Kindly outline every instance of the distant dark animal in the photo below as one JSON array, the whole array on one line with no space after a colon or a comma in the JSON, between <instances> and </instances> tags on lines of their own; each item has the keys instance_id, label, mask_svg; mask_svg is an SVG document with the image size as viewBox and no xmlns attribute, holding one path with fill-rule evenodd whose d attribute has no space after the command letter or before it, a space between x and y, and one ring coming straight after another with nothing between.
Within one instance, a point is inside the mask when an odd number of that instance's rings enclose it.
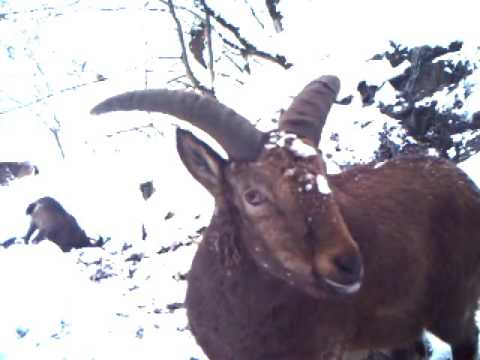
<instances>
[{"instance_id":1,"label":"distant dark animal","mask_svg":"<svg viewBox=\"0 0 480 360\"><path fill-rule=\"evenodd\" d=\"M327 175L325 162L317 148L326 117L341 85L335 76L324 76L307 85L280 118L279 129L266 133L260 132L249 121L214 99L189 92L162 90L134 91L109 98L95 107L91 113L125 110L160 111L188 121L210 134L227 152L230 160L226 160L188 131L177 130L177 150L190 173L215 197L216 209L196 253L188 278L186 305L191 330L200 346L211 360L312 360L341 359L345 352L384 348L391 349L393 359L407 359L425 352L421 342L423 329L427 329L451 345L454 360L474 360L477 352L477 330L474 317L480 292L480 196L477 188L462 171L449 161L425 156L399 157L379 166L368 165L356 166L337 175ZM188 201L181 193L177 201Z\"/></svg>"},{"instance_id":2,"label":"distant dark animal","mask_svg":"<svg viewBox=\"0 0 480 360\"><path fill-rule=\"evenodd\" d=\"M37 229L38 233L31 243L37 243L45 239L49 239L59 246L64 252L68 252L73 248L80 248L93 246L97 246L100 244L92 244L91 240L79 226L75 218L66 211L58 201L50 197L42 197L29 205L26 210L26 214L31 216L31 222L27 233L24 238L27 244L30 238Z\"/></svg>"},{"instance_id":3,"label":"distant dark animal","mask_svg":"<svg viewBox=\"0 0 480 360\"><path fill-rule=\"evenodd\" d=\"M27 162L0 162L0 185L7 185L10 181L14 179L19 178L30 175L37 175L39 172L37 167Z\"/></svg>"}]
</instances>

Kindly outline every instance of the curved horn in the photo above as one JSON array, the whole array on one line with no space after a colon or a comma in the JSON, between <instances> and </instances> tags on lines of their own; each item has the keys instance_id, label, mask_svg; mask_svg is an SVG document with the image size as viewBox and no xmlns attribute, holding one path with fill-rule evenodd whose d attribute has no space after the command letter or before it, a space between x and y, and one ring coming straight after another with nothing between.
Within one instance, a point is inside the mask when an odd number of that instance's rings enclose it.
<instances>
[{"instance_id":1,"label":"curved horn","mask_svg":"<svg viewBox=\"0 0 480 360\"><path fill-rule=\"evenodd\" d=\"M128 92L114 96L105 100L97 105L91 110L91 114L100 114L112 111L125 111L136 110L165 113L186 121L203 130L215 139L233 160L252 160L256 158L263 144L264 133L255 128L247 119L238 114L233 110L212 98L185 91L160 89L153 89Z\"/></svg>"},{"instance_id":2,"label":"curved horn","mask_svg":"<svg viewBox=\"0 0 480 360\"><path fill-rule=\"evenodd\" d=\"M336 76L330 75L325 75L311 82L294 98L292 103L288 109L281 115L279 123L279 129L284 131L293 133L310 141L314 146L318 146L322 130L331 106L336 98L340 88L340 81Z\"/></svg>"}]
</instances>

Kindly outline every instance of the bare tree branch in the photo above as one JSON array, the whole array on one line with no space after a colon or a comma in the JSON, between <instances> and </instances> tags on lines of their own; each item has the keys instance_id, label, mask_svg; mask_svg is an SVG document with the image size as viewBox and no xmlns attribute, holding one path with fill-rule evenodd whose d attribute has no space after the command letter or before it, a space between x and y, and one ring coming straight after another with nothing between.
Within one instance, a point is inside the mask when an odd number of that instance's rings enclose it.
<instances>
[{"instance_id":1,"label":"bare tree branch","mask_svg":"<svg viewBox=\"0 0 480 360\"><path fill-rule=\"evenodd\" d=\"M64 7L60 8L55 7L51 6L44 6L42 7L36 8L19 11L15 11L0 13L0 20L4 20L9 17L28 14L44 13L48 13L47 15L61 16L65 15L64 11ZM98 8L98 11L107 12L126 11L131 10L131 8L123 6L114 8L102 7ZM157 11L162 12L166 11L165 9L153 7L149 8L145 7L145 10L153 12ZM77 0L65 6L66 7L71 7L80 3L80 0ZM161 1L163 3L167 2Z\"/></svg>"},{"instance_id":2,"label":"bare tree branch","mask_svg":"<svg viewBox=\"0 0 480 360\"><path fill-rule=\"evenodd\" d=\"M276 63L286 69L290 68L293 65L287 61L284 55L272 55L264 51L259 50L251 43L241 36L239 28L229 23L223 18L219 15L214 12L214 10L209 7L204 0L202 0L204 7L204 11L209 15L213 17L218 23L231 32L243 47L244 48L237 47L241 52L244 56L252 55L257 56L270 61Z\"/></svg>"},{"instance_id":3,"label":"bare tree branch","mask_svg":"<svg viewBox=\"0 0 480 360\"><path fill-rule=\"evenodd\" d=\"M132 10L130 8L126 7L119 7L117 8L100 8L98 9L99 11L108 12L128 10ZM156 12L165 12L166 10L162 8L158 8L154 7L149 8L145 7L144 9L147 11Z\"/></svg>"},{"instance_id":4,"label":"bare tree branch","mask_svg":"<svg viewBox=\"0 0 480 360\"><path fill-rule=\"evenodd\" d=\"M62 146L59 135L61 125L56 115L54 115L54 119L58 126L59 127L49 127L50 132L52 133L55 139L57 145L60 151L60 153L63 159L65 159L65 153Z\"/></svg>"},{"instance_id":5,"label":"bare tree branch","mask_svg":"<svg viewBox=\"0 0 480 360\"><path fill-rule=\"evenodd\" d=\"M235 61L230 55L225 52L223 52L223 54L237 69L241 72L242 72L246 71L247 70L236 62Z\"/></svg>"},{"instance_id":6,"label":"bare tree branch","mask_svg":"<svg viewBox=\"0 0 480 360\"><path fill-rule=\"evenodd\" d=\"M0 18L3 19L7 19L8 17L20 15L29 14L39 13L56 11L58 12L54 15L63 15L63 13L60 13L58 9L54 7L48 6L43 6L45 7L30 9L19 11L14 11L2 13L0 13Z\"/></svg>"},{"instance_id":7,"label":"bare tree branch","mask_svg":"<svg viewBox=\"0 0 480 360\"><path fill-rule=\"evenodd\" d=\"M212 89L214 85L215 76L214 67L214 61L212 45L212 38L211 33L212 29L210 20L210 16L206 13L205 23L206 39L209 58L209 62L208 67L210 71L211 85ZM205 7L205 1L201 0L202 5Z\"/></svg>"},{"instance_id":8,"label":"bare tree branch","mask_svg":"<svg viewBox=\"0 0 480 360\"><path fill-rule=\"evenodd\" d=\"M75 85L70 87L64 88L60 90L55 93L51 92L45 96L34 99L34 100L27 103L20 104L19 106L5 110L0 110L0 114L6 114L12 112L29 107L34 105L45 101L48 99L60 94L62 94L66 92L74 91L80 88L96 83L103 81L105 81L105 78L101 78L94 81L89 82Z\"/></svg>"},{"instance_id":9,"label":"bare tree branch","mask_svg":"<svg viewBox=\"0 0 480 360\"><path fill-rule=\"evenodd\" d=\"M269 13L273 21L274 27L277 33L283 31L282 19L283 17L276 7L280 1L281 0L266 0L266 5Z\"/></svg>"},{"instance_id":10,"label":"bare tree branch","mask_svg":"<svg viewBox=\"0 0 480 360\"><path fill-rule=\"evenodd\" d=\"M120 134L138 131L139 132L144 132L145 129L152 129L156 131L160 136L164 136L164 134L155 127L153 123L149 123L149 124L144 125L116 131L116 132L110 134L106 134L105 136L110 138Z\"/></svg>"},{"instance_id":11,"label":"bare tree branch","mask_svg":"<svg viewBox=\"0 0 480 360\"><path fill-rule=\"evenodd\" d=\"M202 22L204 21L203 17L199 15L190 9L183 6L176 5L174 4L175 9L176 9L188 12L189 13L200 21ZM165 5L169 6L169 4L168 0L158 0Z\"/></svg>"},{"instance_id":12,"label":"bare tree branch","mask_svg":"<svg viewBox=\"0 0 480 360\"><path fill-rule=\"evenodd\" d=\"M263 30L265 28L264 24L261 21L257 16L255 11L253 7L249 4L248 0L244 0L245 4L250 7L249 8L251 13L254 18Z\"/></svg>"},{"instance_id":13,"label":"bare tree branch","mask_svg":"<svg viewBox=\"0 0 480 360\"><path fill-rule=\"evenodd\" d=\"M167 84L170 84L171 83L180 81L180 79L185 78L186 75L183 74L167 81Z\"/></svg>"},{"instance_id":14,"label":"bare tree branch","mask_svg":"<svg viewBox=\"0 0 480 360\"><path fill-rule=\"evenodd\" d=\"M183 32L181 24L177 16L176 17L175 7L172 0L168 0L168 4L170 12L176 24L176 28L181 48L181 56L183 64L184 64L187 76L191 82L192 86L207 95L214 96L214 89L209 89L200 83L200 82L194 75L189 64L188 57L183 36Z\"/></svg>"},{"instance_id":15,"label":"bare tree branch","mask_svg":"<svg viewBox=\"0 0 480 360\"><path fill-rule=\"evenodd\" d=\"M218 73L217 75L222 77L232 79L237 83L242 86L246 84L245 83L239 79L237 78L233 78L230 74L224 73Z\"/></svg>"},{"instance_id":16,"label":"bare tree branch","mask_svg":"<svg viewBox=\"0 0 480 360\"><path fill-rule=\"evenodd\" d=\"M181 57L177 56L159 56L157 57L156 58L156 59L161 60L181 60Z\"/></svg>"}]
</instances>

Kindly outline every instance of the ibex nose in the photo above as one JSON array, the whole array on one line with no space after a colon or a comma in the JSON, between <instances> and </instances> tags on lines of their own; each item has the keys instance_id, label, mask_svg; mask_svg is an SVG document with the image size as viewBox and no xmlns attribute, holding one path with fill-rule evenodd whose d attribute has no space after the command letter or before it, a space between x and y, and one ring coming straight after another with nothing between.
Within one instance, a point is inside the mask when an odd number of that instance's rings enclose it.
<instances>
[{"instance_id":1,"label":"ibex nose","mask_svg":"<svg viewBox=\"0 0 480 360\"><path fill-rule=\"evenodd\" d=\"M339 293L350 294L357 292L361 286L363 275L363 263L361 255L357 251L353 252L343 252L324 256L320 256L314 266L313 274L319 283L327 284L330 288Z\"/></svg>"},{"instance_id":2,"label":"ibex nose","mask_svg":"<svg viewBox=\"0 0 480 360\"><path fill-rule=\"evenodd\" d=\"M354 283L360 281L362 276L363 270L363 266L361 258L358 254L341 254L334 257L332 261L341 280L341 283L345 284L349 284Z\"/></svg>"}]
</instances>

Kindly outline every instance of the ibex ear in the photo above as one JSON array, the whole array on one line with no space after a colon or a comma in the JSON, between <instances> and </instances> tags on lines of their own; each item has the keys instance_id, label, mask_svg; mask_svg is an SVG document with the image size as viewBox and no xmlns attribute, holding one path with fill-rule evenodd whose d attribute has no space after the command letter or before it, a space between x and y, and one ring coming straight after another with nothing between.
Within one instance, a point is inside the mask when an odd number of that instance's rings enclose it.
<instances>
[{"instance_id":1,"label":"ibex ear","mask_svg":"<svg viewBox=\"0 0 480 360\"><path fill-rule=\"evenodd\" d=\"M226 162L225 160L206 144L194 136L191 132L177 128L176 134L177 144L177 150L183 163L195 179L201 183L213 195L217 194L221 191L223 174L223 168Z\"/></svg>"}]
</instances>

